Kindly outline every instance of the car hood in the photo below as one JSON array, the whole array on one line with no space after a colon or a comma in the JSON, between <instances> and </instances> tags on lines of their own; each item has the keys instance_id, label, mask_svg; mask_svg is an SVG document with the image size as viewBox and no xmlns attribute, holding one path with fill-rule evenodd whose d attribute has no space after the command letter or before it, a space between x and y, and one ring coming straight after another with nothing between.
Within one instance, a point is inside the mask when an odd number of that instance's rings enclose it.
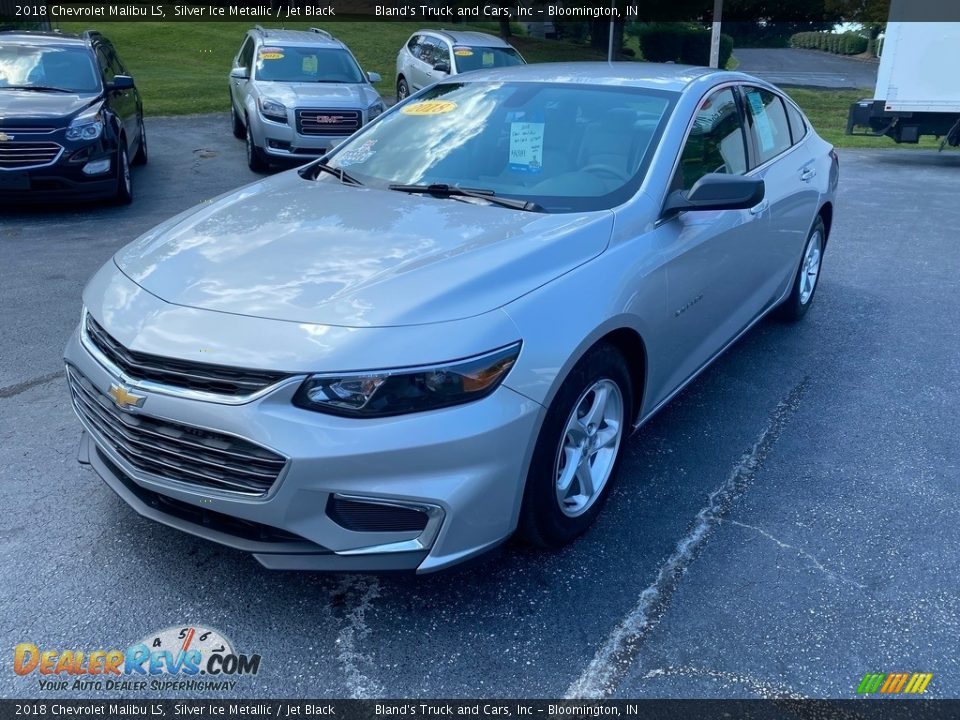
<instances>
[{"instance_id":1,"label":"car hood","mask_svg":"<svg viewBox=\"0 0 960 720\"><path fill-rule=\"evenodd\" d=\"M329 83L303 83L289 84L262 82L259 89L263 97L278 101L288 107L343 108L366 108L381 98L371 85L364 83L351 84Z\"/></svg>"},{"instance_id":2,"label":"car hood","mask_svg":"<svg viewBox=\"0 0 960 720\"><path fill-rule=\"evenodd\" d=\"M498 308L602 253L611 235L614 213L541 214L382 190L346 186L327 176L321 181L306 181L293 171L249 185L167 221L121 250L114 259L123 272L142 287L170 304L294 322L357 327L412 325L463 319Z\"/></svg>"},{"instance_id":3,"label":"car hood","mask_svg":"<svg viewBox=\"0 0 960 720\"><path fill-rule=\"evenodd\" d=\"M13 90L0 90L0 102L3 106L0 110L0 127L10 127L18 125L23 119L64 119L91 105L98 99L99 95L90 93L80 94L53 93Z\"/></svg>"}]
</instances>

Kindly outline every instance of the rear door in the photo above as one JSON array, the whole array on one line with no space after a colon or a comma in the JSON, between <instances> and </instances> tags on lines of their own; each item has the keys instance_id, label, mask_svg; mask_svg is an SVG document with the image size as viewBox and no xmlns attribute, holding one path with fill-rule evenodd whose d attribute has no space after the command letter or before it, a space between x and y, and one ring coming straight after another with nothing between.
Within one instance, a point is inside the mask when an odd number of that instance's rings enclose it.
<instances>
[{"instance_id":1,"label":"rear door","mask_svg":"<svg viewBox=\"0 0 960 720\"><path fill-rule=\"evenodd\" d=\"M792 280L817 208L819 194L813 181L816 175L815 160L803 138L803 126L792 132L787 112L788 104L779 94L765 88L743 85L742 90L756 167L750 172L764 179L765 195L763 217L765 228L763 242L756 243L753 268L755 291L749 303L758 312L779 298Z\"/></svg>"}]
</instances>

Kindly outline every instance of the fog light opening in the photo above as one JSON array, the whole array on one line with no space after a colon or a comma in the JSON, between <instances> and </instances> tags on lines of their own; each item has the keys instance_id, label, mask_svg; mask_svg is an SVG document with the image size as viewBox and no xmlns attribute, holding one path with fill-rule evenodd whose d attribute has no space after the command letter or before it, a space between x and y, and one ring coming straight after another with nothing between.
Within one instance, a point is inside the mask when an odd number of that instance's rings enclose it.
<instances>
[{"instance_id":1,"label":"fog light opening","mask_svg":"<svg viewBox=\"0 0 960 720\"><path fill-rule=\"evenodd\" d=\"M95 175L105 173L109 171L111 167L111 158L105 158L86 163L82 169L82 172L86 175Z\"/></svg>"}]
</instances>

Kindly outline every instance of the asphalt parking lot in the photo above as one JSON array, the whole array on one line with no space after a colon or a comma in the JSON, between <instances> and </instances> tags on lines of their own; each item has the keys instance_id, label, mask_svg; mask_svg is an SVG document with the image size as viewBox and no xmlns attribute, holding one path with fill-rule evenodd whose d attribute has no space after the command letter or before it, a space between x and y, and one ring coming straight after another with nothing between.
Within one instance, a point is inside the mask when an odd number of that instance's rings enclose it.
<instances>
[{"instance_id":1,"label":"asphalt parking lot","mask_svg":"<svg viewBox=\"0 0 960 720\"><path fill-rule=\"evenodd\" d=\"M734 54L739 62L738 70L760 77L775 84L799 87L815 87L837 89L875 88L879 62L874 60L862 60L815 50L795 48L738 48Z\"/></svg>"},{"instance_id":2,"label":"asphalt parking lot","mask_svg":"<svg viewBox=\"0 0 960 720\"><path fill-rule=\"evenodd\" d=\"M12 673L12 647L21 641L61 649L125 647L155 630L190 622L218 628L242 651L263 655L260 675L239 679L231 697L559 697L851 697L865 672L932 672L928 696L960 696L960 555L960 441L960 298L957 294L960 154L900 150L842 151L840 198L816 303L799 326L763 321L629 442L622 477L597 525L564 552L544 553L509 543L497 556L450 574L435 576L336 576L269 572L249 557L141 519L75 459L80 431L69 405L59 354L80 313L80 292L87 278L123 243L181 209L253 179L225 116L150 120L151 164L135 172L136 198L132 207L83 207L6 211L0 216L0 338L0 697L44 697L35 680ZM104 693L61 692L47 697L107 697Z\"/></svg>"}]
</instances>

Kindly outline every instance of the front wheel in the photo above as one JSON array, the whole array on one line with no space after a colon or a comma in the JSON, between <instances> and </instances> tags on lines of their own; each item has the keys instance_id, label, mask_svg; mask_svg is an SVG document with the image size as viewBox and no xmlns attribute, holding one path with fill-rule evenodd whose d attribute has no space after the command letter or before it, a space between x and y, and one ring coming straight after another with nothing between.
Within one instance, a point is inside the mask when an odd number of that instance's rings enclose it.
<instances>
[{"instance_id":1,"label":"front wheel","mask_svg":"<svg viewBox=\"0 0 960 720\"><path fill-rule=\"evenodd\" d=\"M254 141L249 121L247 121L245 134L246 142L246 151L248 166L252 171L259 173L265 172L268 168L268 164L263 152L260 148L257 147Z\"/></svg>"},{"instance_id":2,"label":"front wheel","mask_svg":"<svg viewBox=\"0 0 960 720\"><path fill-rule=\"evenodd\" d=\"M245 135L244 123L237 111L233 101L233 97L231 92L230 98L232 121L232 131L235 138L240 139L244 139Z\"/></svg>"},{"instance_id":3,"label":"front wheel","mask_svg":"<svg viewBox=\"0 0 960 720\"><path fill-rule=\"evenodd\" d=\"M398 102L402 101L407 98L410 94L409 86L406 79L401 76L398 80L397 85L397 96Z\"/></svg>"},{"instance_id":4,"label":"front wheel","mask_svg":"<svg viewBox=\"0 0 960 720\"><path fill-rule=\"evenodd\" d=\"M633 390L631 377L624 356L611 345L600 345L590 351L572 370L551 404L537 440L526 484L520 522L520 532L527 540L544 547L559 547L569 543L588 529L598 514L613 482L631 422Z\"/></svg>"},{"instance_id":5,"label":"front wheel","mask_svg":"<svg viewBox=\"0 0 960 720\"><path fill-rule=\"evenodd\" d=\"M148 161L148 150L147 141L143 119L142 116L139 120L139 139L138 148L133 160L133 165L146 165Z\"/></svg>"},{"instance_id":6,"label":"front wheel","mask_svg":"<svg viewBox=\"0 0 960 720\"><path fill-rule=\"evenodd\" d=\"M789 322L799 321L806 313L812 303L817 287L821 269L826 234L825 227L822 217L818 216L808 236L801 261L795 277L791 293L779 310L780 317Z\"/></svg>"}]
</instances>

